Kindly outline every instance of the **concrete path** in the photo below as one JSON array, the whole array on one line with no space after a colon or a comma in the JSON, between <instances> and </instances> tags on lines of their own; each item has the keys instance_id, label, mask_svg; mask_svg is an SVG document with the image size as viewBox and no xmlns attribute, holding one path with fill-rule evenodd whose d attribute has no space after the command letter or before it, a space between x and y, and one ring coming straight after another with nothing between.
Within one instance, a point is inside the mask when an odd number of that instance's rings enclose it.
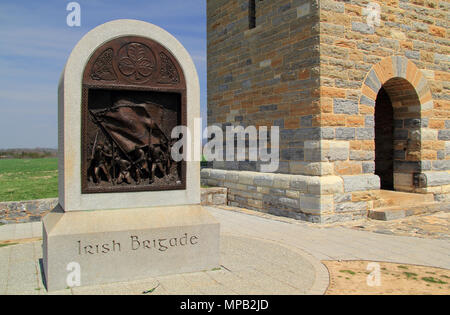
<instances>
[{"instance_id":1,"label":"concrete path","mask_svg":"<svg viewBox=\"0 0 450 315\"><path fill-rule=\"evenodd\" d=\"M42 237L42 222L35 222L33 223L9 224L0 226L0 241L11 240L28 239L33 238Z\"/></svg>"},{"instance_id":2,"label":"concrete path","mask_svg":"<svg viewBox=\"0 0 450 315\"><path fill-rule=\"evenodd\" d=\"M68 289L54 293L59 294L139 294L156 288L151 294L318 294L324 294L329 283L328 272L320 260L355 260L384 261L432 266L450 269L450 241L386 235L337 227L322 227L303 222L282 219L275 217L266 218L257 215L206 207L221 222L221 269L189 274L168 276L123 283ZM42 283L40 260L42 256L41 242L32 242L24 244L0 248L0 294L47 294ZM0 226L0 240L27 239L41 236L41 223Z\"/></svg>"},{"instance_id":3,"label":"concrete path","mask_svg":"<svg viewBox=\"0 0 450 315\"><path fill-rule=\"evenodd\" d=\"M314 226L305 222L290 220L278 221L275 216L271 219L237 212L208 207L207 209L220 221L222 232L237 235L254 237L272 241L305 251L318 260L359 260L382 261L423 265L450 269L450 242L446 240L428 239L389 235L353 230L340 227L326 227Z\"/></svg>"},{"instance_id":4,"label":"concrete path","mask_svg":"<svg viewBox=\"0 0 450 315\"><path fill-rule=\"evenodd\" d=\"M153 294L179 294L183 295L198 294L206 295L217 294L227 295L242 294L258 294L262 295L273 294L323 294L328 284L328 274L325 268L318 262L303 252L270 242L245 237L221 235L221 265L219 269L200 272L151 278L142 280L68 289L51 293L55 294L139 294L154 289ZM46 295L47 293L43 284L42 265L42 242L31 242L22 244L0 248L0 295L9 294Z\"/></svg>"}]
</instances>

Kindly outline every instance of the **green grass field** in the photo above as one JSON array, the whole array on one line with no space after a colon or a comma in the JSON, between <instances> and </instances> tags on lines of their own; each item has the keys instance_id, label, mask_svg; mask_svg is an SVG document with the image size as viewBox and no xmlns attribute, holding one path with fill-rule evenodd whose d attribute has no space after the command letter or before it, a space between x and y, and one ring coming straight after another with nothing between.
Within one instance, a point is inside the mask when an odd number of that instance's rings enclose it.
<instances>
[{"instance_id":1,"label":"green grass field","mask_svg":"<svg viewBox=\"0 0 450 315\"><path fill-rule=\"evenodd\" d=\"M58 183L57 158L45 158L43 159L6 159L0 160L0 201L15 201L39 199L58 197Z\"/></svg>"}]
</instances>

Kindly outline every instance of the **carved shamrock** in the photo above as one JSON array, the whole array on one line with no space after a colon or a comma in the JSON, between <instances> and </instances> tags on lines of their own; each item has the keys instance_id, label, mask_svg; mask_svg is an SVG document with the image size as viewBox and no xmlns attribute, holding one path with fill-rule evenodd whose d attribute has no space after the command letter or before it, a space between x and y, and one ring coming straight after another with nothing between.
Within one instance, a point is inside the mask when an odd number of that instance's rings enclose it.
<instances>
[{"instance_id":1,"label":"carved shamrock","mask_svg":"<svg viewBox=\"0 0 450 315\"><path fill-rule=\"evenodd\" d=\"M147 77L151 75L154 69L154 65L146 55L146 50L144 46L138 43L133 43L127 46L127 56L120 59L118 66L120 70L124 75L129 76L134 75L136 80L139 80L139 76Z\"/></svg>"}]
</instances>

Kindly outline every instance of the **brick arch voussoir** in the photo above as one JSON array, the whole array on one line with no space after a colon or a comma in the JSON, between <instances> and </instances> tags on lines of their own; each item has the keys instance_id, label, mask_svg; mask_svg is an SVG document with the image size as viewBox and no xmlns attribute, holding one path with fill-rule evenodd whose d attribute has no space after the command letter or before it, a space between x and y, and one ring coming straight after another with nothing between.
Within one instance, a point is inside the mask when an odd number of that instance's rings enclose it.
<instances>
[{"instance_id":1,"label":"brick arch voussoir","mask_svg":"<svg viewBox=\"0 0 450 315\"><path fill-rule=\"evenodd\" d=\"M432 94L427 80L420 69L411 61L407 58L402 56L391 56L383 59L372 67L368 72L363 82L361 90L360 105L362 105L374 107L377 95L382 86L388 81L395 78L402 78L409 82L414 88L420 101L422 111L433 109L433 103Z\"/></svg>"}]
</instances>

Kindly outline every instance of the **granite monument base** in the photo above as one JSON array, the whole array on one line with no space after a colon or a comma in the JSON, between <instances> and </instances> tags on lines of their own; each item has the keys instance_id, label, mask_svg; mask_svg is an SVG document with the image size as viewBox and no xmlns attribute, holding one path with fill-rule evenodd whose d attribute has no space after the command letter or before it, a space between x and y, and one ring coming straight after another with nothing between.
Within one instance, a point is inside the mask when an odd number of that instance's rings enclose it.
<instances>
[{"instance_id":1,"label":"granite monument base","mask_svg":"<svg viewBox=\"0 0 450 315\"><path fill-rule=\"evenodd\" d=\"M169 274L193 272L213 269L219 267L219 223L205 210L199 205L112 210L65 212L59 205L43 219L43 262L46 285L49 292L73 286L84 286L124 281L128 281Z\"/></svg>"}]
</instances>

